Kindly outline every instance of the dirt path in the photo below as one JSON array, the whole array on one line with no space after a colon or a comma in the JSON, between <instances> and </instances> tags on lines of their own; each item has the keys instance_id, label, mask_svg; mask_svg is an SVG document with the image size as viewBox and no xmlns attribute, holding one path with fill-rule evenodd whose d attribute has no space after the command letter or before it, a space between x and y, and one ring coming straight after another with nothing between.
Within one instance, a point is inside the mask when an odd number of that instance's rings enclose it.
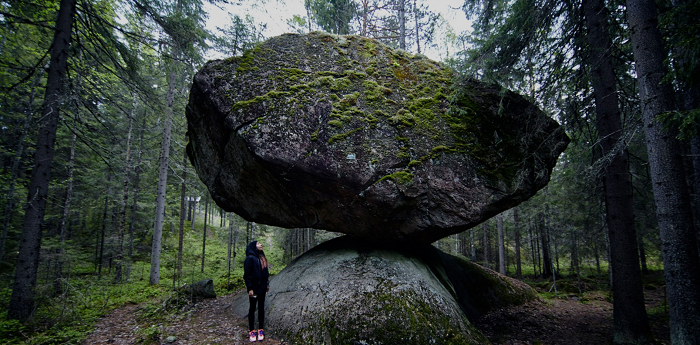
<instances>
[{"instance_id":1,"label":"dirt path","mask_svg":"<svg viewBox=\"0 0 700 345\"><path fill-rule=\"evenodd\" d=\"M125 345L140 344L169 344L173 345L216 344L238 345L251 344L247 338L247 320L236 316L231 310L231 301L235 295L230 295L218 298L206 300L197 304L185 315L169 317L161 324L145 321L139 321L140 308L134 304L114 311L101 319L96 325L96 329L83 343L84 345L103 344ZM153 342L141 342L145 334L152 333L143 330L151 328L159 330L159 334ZM256 343L272 345L285 344L267 335L265 341Z\"/></svg>"},{"instance_id":2,"label":"dirt path","mask_svg":"<svg viewBox=\"0 0 700 345\"><path fill-rule=\"evenodd\" d=\"M582 301L575 297L564 296L545 301L541 299L519 306L495 311L479 319L475 324L494 345L599 345L612 344L613 316L613 306L603 295L589 295L587 301ZM648 344L670 344L670 337L666 318L650 317L650 323L655 339ZM645 291L645 301L648 309L663 305L664 301L663 290Z\"/></svg>"},{"instance_id":3,"label":"dirt path","mask_svg":"<svg viewBox=\"0 0 700 345\"><path fill-rule=\"evenodd\" d=\"M592 296L584 303L574 297L565 297L548 300L537 300L524 305L495 311L481 318L475 324L494 345L602 345L611 343L612 335L612 304L601 296ZM121 345L144 344L140 341L147 332L143 329L157 329L161 332L158 339L150 344L172 344L176 345L193 344L251 344L246 338L246 320L235 316L231 310L231 302L235 295L230 295L199 303L184 316L170 317L160 325L139 321L140 307L132 305L115 311L101 319L96 326L96 331L82 344L112 344ZM656 320L652 317L652 331L659 341L653 344L668 344L668 331L665 320ZM663 304L663 291L645 291L647 304L652 307ZM262 344L287 344L268 336Z\"/></svg>"}]
</instances>

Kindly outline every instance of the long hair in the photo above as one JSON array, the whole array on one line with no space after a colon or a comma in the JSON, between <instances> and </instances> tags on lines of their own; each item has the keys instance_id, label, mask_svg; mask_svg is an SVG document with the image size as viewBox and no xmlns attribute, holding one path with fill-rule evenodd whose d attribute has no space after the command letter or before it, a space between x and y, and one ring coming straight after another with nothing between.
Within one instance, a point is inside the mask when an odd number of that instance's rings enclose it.
<instances>
[{"instance_id":1,"label":"long hair","mask_svg":"<svg viewBox=\"0 0 700 345\"><path fill-rule=\"evenodd\" d=\"M258 251L258 256L261 264L261 268L265 269L268 265L268 263L265 255L262 249Z\"/></svg>"}]
</instances>

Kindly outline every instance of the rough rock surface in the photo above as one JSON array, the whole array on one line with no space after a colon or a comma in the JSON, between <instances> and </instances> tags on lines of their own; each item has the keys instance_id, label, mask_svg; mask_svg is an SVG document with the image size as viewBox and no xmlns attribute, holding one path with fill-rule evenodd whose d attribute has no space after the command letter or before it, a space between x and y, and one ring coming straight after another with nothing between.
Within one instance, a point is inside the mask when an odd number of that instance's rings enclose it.
<instances>
[{"instance_id":1,"label":"rough rock surface","mask_svg":"<svg viewBox=\"0 0 700 345\"><path fill-rule=\"evenodd\" d=\"M358 237L427 243L469 228L527 199L546 184L558 157L569 141L559 125L522 97L499 87L470 80L457 80L453 71L429 59L389 48L374 40L355 36L335 36L322 33L306 35L288 34L269 39L241 56L207 63L195 76L187 109L190 159L218 205L251 221L291 228L310 227L345 233Z\"/></svg>"},{"instance_id":2,"label":"rough rock surface","mask_svg":"<svg viewBox=\"0 0 700 345\"><path fill-rule=\"evenodd\" d=\"M526 285L496 274L492 276L485 270L457 263L455 258L443 253L431 246L414 247L410 250L393 249L344 236L319 245L295 260L271 280L271 287L266 299L266 329L277 338L297 344L486 344L487 340L474 328L462 309L466 305L473 312L474 320L488 312L477 300L488 296L499 302L491 303L492 307L503 307L522 304L535 298L536 294ZM450 280L454 270L459 267L472 272L467 275L472 291L467 295L461 281ZM236 314L243 316L247 314L248 300L242 296L233 302Z\"/></svg>"}]
</instances>

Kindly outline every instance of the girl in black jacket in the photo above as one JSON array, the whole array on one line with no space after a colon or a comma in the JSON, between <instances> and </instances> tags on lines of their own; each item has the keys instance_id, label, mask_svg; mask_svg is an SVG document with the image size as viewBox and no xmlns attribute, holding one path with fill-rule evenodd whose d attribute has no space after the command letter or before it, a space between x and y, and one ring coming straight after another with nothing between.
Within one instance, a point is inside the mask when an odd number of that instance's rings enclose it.
<instances>
[{"instance_id":1,"label":"girl in black jacket","mask_svg":"<svg viewBox=\"0 0 700 345\"><path fill-rule=\"evenodd\" d=\"M263 327L264 329L264 308L265 296L269 289L269 278L268 263L266 258L262 249L262 244L256 241L252 241L247 247L246 252L246 258L244 262L244 278L249 297L249 312L248 316L249 326L249 339L252 343L257 340L261 342L264 338ZM258 312L258 330L254 330L254 316L256 308L256 303Z\"/></svg>"}]
</instances>

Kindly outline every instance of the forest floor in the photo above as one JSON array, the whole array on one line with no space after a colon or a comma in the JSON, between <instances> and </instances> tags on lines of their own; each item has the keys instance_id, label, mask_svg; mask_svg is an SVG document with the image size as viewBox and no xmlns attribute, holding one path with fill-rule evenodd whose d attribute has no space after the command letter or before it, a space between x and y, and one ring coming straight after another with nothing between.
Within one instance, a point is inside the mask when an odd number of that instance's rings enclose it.
<instances>
[{"instance_id":1,"label":"forest floor","mask_svg":"<svg viewBox=\"0 0 700 345\"><path fill-rule=\"evenodd\" d=\"M475 322L476 327L495 345L595 345L612 344L612 304L603 293L586 293L581 297L566 295L545 299L541 298L523 305L494 311ZM94 332L84 341L83 345L102 344L129 345L134 344L171 344L175 345L194 344L250 344L246 337L247 321L234 315L231 304L236 293L194 304L184 315L161 316L156 324L152 319L140 317L144 309L139 305L130 305L114 311L99 321ZM647 310L657 311L650 314L651 330L657 340L651 344L669 344L668 317L664 312L665 296L663 288L645 290L645 299ZM287 344L268 336L263 344Z\"/></svg>"}]
</instances>

